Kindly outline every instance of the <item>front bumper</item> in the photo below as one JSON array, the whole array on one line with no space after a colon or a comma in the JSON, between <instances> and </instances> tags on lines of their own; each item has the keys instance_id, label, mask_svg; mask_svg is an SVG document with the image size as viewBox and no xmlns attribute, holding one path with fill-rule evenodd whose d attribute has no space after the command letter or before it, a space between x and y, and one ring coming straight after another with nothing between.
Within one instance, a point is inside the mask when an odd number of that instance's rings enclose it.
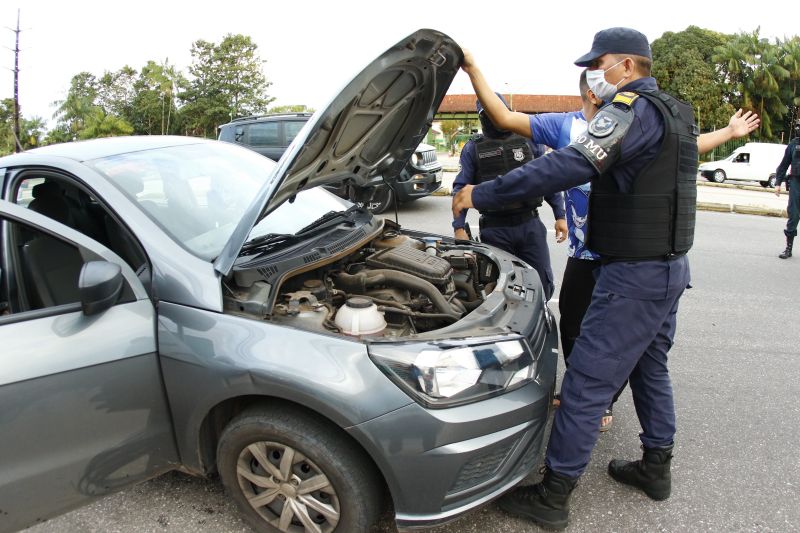
<instances>
[{"instance_id":1,"label":"front bumper","mask_svg":"<svg viewBox=\"0 0 800 533\"><path fill-rule=\"evenodd\" d=\"M546 425L555 384L558 347L557 329L548 327L539 348L536 379L522 387L492 398L453 408L429 409L415 403L348 429L365 446L383 473L391 492L395 509L397 526L404 529L429 527L449 521L494 499L513 487L540 464ZM529 342L542 333L541 327L529 327ZM533 323L533 310L526 320Z\"/></svg>"},{"instance_id":2,"label":"front bumper","mask_svg":"<svg viewBox=\"0 0 800 533\"><path fill-rule=\"evenodd\" d=\"M401 203L406 202L429 195L437 190L441 187L443 170L441 165L437 165L430 168L422 168L416 169L409 167L403 170L403 174L395 187L398 199Z\"/></svg>"}]
</instances>

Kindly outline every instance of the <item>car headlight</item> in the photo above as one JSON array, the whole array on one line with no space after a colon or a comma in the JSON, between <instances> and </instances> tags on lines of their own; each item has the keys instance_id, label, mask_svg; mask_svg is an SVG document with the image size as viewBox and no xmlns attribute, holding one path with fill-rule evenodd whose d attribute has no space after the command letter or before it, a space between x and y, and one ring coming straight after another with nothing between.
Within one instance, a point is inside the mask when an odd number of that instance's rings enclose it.
<instances>
[{"instance_id":1,"label":"car headlight","mask_svg":"<svg viewBox=\"0 0 800 533\"><path fill-rule=\"evenodd\" d=\"M502 336L479 339L469 339L457 341L445 341L415 342L400 344L371 344L368 349L371 359L385 374L416 400L428 407L435 408L451 407L484 399L518 387L536 378L536 363L526 340L520 336Z\"/></svg>"},{"instance_id":2,"label":"car headlight","mask_svg":"<svg viewBox=\"0 0 800 533\"><path fill-rule=\"evenodd\" d=\"M411 163L415 166L419 166L422 160L421 154L420 154L416 152L412 155L411 159Z\"/></svg>"}]
</instances>

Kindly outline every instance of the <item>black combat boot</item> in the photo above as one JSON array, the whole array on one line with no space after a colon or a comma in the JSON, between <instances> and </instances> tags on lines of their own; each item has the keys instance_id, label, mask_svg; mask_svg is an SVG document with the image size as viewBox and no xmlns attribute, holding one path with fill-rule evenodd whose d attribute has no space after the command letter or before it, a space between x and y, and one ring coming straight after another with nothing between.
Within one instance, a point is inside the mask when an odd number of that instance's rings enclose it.
<instances>
[{"instance_id":1,"label":"black combat boot","mask_svg":"<svg viewBox=\"0 0 800 533\"><path fill-rule=\"evenodd\" d=\"M642 490L652 499L661 501L669 498L671 490L671 479L670 468L673 446L657 448L644 448L642 460L635 461L613 460L609 463L608 471L612 478L619 482L633 486Z\"/></svg>"},{"instance_id":2,"label":"black combat boot","mask_svg":"<svg viewBox=\"0 0 800 533\"><path fill-rule=\"evenodd\" d=\"M785 251L780 254L778 258L785 259L792 257L792 251L794 236L786 234L786 239L787 243Z\"/></svg>"},{"instance_id":3,"label":"black combat boot","mask_svg":"<svg viewBox=\"0 0 800 533\"><path fill-rule=\"evenodd\" d=\"M543 527L556 530L563 530L568 525L569 503L570 494L577 484L577 478L569 477L545 468L543 481L535 485L517 488L504 496L498 501L500 508L513 515L526 517Z\"/></svg>"}]
</instances>

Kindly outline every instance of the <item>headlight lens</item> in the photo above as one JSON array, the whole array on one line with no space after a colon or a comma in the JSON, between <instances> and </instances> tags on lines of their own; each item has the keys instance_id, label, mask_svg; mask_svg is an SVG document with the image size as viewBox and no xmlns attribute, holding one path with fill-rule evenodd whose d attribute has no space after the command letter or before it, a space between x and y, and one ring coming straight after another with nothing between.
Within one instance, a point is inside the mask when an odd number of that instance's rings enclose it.
<instances>
[{"instance_id":1,"label":"headlight lens","mask_svg":"<svg viewBox=\"0 0 800 533\"><path fill-rule=\"evenodd\" d=\"M411 157L411 161L414 166L419 166L420 162L421 164L422 159L421 155L419 153L415 152Z\"/></svg>"},{"instance_id":2,"label":"headlight lens","mask_svg":"<svg viewBox=\"0 0 800 533\"><path fill-rule=\"evenodd\" d=\"M440 342L419 342L400 344L373 344L369 346L370 357L383 372L416 400L430 408L451 407L484 399L520 386L536 378L536 362L525 339L519 336L503 336L480 339Z\"/></svg>"}]
</instances>

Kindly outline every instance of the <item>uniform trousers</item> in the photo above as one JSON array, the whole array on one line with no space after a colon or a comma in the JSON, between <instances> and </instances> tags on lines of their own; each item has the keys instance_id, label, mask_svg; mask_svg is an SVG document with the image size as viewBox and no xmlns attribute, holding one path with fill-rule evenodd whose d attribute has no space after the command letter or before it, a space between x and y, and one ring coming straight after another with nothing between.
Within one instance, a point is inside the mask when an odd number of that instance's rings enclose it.
<instances>
[{"instance_id":1,"label":"uniform trousers","mask_svg":"<svg viewBox=\"0 0 800 533\"><path fill-rule=\"evenodd\" d=\"M553 275L547 241L547 231L540 219L536 216L516 225L484 227L480 228L480 237L482 242L495 246L520 258L536 270L540 278L546 299L550 299L554 291Z\"/></svg>"},{"instance_id":2,"label":"uniform trousers","mask_svg":"<svg viewBox=\"0 0 800 533\"><path fill-rule=\"evenodd\" d=\"M798 223L800 220L800 177L793 177L788 181L789 189L789 199L787 207L788 217L785 233L788 236L797 236L797 231Z\"/></svg>"},{"instance_id":3,"label":"uniform trousers","mask_svg":"<svg viewBox=\"0 0 800 533\"><path fill-rule=\"evenodd\" d=\"M556 411L545 462L551 470L570 477L578 477L584 472L599 434L600 422L614 395L628 378L641 429L640 440L645 447L659 447L672 445L675 432L675 415L671 383L667 366L667 354L673 343L679 299L690 280L688 259L684 256L670 260L604 264L600 268L591 302L583 321L562 382L560 407Z\"/></svg>"}]
</instances>

